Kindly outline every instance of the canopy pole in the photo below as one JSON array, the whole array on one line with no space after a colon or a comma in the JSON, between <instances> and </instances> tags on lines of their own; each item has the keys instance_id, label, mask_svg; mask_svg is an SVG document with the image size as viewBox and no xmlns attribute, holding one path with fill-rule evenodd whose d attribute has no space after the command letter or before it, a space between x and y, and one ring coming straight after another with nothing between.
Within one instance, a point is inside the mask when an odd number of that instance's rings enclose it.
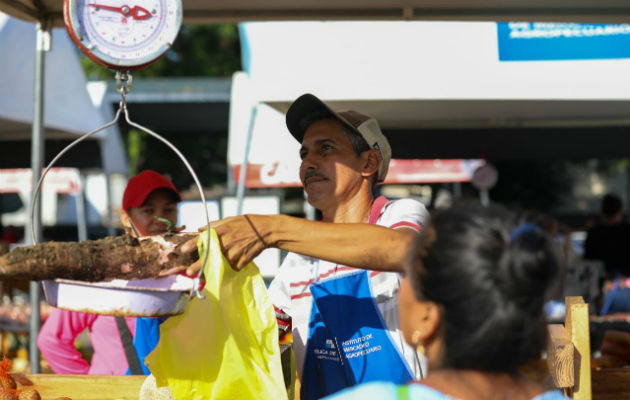
<instances>
[{"instance_id":1,"label":"canopy pole","mask_svg":"<svg viewBox=\"0 0 630 400\"><path fill-rule=\"evenodd\" d=\"M81 187L80 191L76 195L77 224L77 236L79 241L84 241L88 239L87 226L87 217L85 204L86 180L84 174L79 170L80 177Z\"/></svg>"},{"instance_id":2,"label":"canopy pole","mask_svg":"<svg viewBox=\"0 0 630 400\"><path fill-rule=\"evenodd\" d=\"M247 137L245 145L245 150L243 162L240 169L239 180L237 188L237 210L236 215L241 215L243 212L244 195L246 175L251 144L256 116L257 115L258 103L253 108L251 113L250 120Z\"/></svg>"},{"instance_id":3,"label":"canopy pole","mask_svg":"<svg viewBox=\"0 0 630 400\"><path fill-rule=\"evenodd\" d=\"M462 195L461 182L454 182L453 185L453 193L454 197L458 199L462 197Z\"/></svg>"},{"instance_id":4,"label":"canopy pole","mask_svg":"<svg viewBox=\"0 0 630 400\"><path fill-rule=\"evenodd\" d=\"M107 221L107 231L108 236L115 236L116 232L114 226L113 214L112 209L112 193L111 174L109 171L105 171L106 195L106 207L107 213L106 211Z\"/></svg>"},{"instance_id":5,"label":"canopy pole","mask_svg":"<svg viewBox=\"0 0 630 400\"><path fill-rule=\"evenodd\" d=\"M484 207L488 207L490 203L489 191L485 188L481 188L483 189L479 189L480 201L480 202Z\"/></svg>"},{"instance_id":6,"label":"canopy pole","mask_svg":"<svg viewBox=\"0 0 630 400\"><path fill-rule=\"evenodd\" d=\"M45 52L50 51L51 39L51 30L50 25L47 20L36 23L36 45L34 69L33 116L32 131L31 154L32 188L39 181L44 159L44 134L43 130L44 108L45 60ZM40 373L40 355L37 343L37 337L39 333L41 323L40 310L40 284L36 281L31 281L29 286L31 311L29 329L29 347L30 373ZM41 242L42 234L41 211L41 200L33 201L34 190L32 189L29 207L34 210L36 216L32 228L33 232L27 232L26 238L36 237L38 242ZM26 229L31 230L30 226Z\"/></svg>"}]
</instances>

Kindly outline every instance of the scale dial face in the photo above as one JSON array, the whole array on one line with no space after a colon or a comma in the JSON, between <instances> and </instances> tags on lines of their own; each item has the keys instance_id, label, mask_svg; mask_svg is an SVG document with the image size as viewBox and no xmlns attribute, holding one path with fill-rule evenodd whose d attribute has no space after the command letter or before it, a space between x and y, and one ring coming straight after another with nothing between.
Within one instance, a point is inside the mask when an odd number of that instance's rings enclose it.
<instances>
[{"instance_id":1,"label":"scale dial face","mask_svg":"<svg viewBox=\"0 0 630 400\"><path fill-rule=\"evenodd\" d=\"M64 19L66 27L72 39L83 52L98 63L112 69L127 70L139 69L155 61L170 48L178 33L182 20L182 7L181 0L64 0Z\"/></svg>"}]
</instances>

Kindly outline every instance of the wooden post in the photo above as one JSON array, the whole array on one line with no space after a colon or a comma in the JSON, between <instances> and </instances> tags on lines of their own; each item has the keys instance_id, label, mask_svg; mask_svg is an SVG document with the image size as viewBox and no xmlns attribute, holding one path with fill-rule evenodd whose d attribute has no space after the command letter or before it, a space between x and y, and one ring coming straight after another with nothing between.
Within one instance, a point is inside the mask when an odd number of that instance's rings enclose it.
<instances>
[{"instance_id":1,"label":"wooden post","mask_svg":"<svg viewBox=\"0 0 630 400\"><path fill-rule=\"evenodd\" d=\"M557 324L548 325L547 365L555 387L559 388L568 389L573 388L575 382L574 377L574 347L564 326Z\"/></svg>"},{"instance_id":2,"label":"wooden post","mask_svg":"<svg viewBox=\"0 0 630 400\"><path fill-rule=\"evenodd\" d=\"M582 297L575 297L571 296L566 298L566 311L565 328L570 337L575 349L574 358L574 379L573 398L579 400L591 400L591 372L590 361L591 357L590 346L590 337L589 314L588 304L585 304Z\"/></svg>"}]
</instances>

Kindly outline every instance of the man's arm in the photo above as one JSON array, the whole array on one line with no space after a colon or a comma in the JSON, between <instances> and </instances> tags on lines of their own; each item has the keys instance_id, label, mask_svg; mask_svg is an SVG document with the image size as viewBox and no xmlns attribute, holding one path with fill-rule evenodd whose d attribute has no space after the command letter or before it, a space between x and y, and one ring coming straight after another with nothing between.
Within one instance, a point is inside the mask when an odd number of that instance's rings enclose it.
<instances>
[{"instance_id":1,"label":"man's arm","mask_svg":"<svg viewBox=\"0 0 630 400\"><path fill-rule=\"evenodd\" d=\"M374 270L389 271L402 271L404 256L413 242L416 232L408 228L391 229L380 226L363 223L342 224L319 222L285 216L274 216L276 226L270 231L270 236L273 247L325 260L339 264ZM264 221L268 216L262 216Z\"/></svg>"},{"instance_id":2,"label":"man's arm","mask_svg":"<svg viewBox=\"0 0 630 400\"><path fill-rule=\"evenodd\" d=\"M282 215L246 215L226 218L212 223L211 227L215 229L220 240L223 253L234 269L240 270L266 248L273 247L329 261L335 263L361 268L385 271L402 271L402 266L405 255L410 247L417 232L407 228L391 229L375 225L356 223L350 224L318 222ZM187 272L194 273L200 266L198 261Z\"/></svg>"}]
</instances>

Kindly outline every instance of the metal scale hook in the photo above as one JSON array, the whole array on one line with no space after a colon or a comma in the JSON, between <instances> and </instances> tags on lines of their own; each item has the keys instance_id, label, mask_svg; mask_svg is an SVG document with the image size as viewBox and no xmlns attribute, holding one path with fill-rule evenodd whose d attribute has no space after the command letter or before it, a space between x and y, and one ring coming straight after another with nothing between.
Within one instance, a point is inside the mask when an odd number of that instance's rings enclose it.
<instances>
[{"instance_id":1,"label":"metal scale hook","mask_svg":"<svg viewBox=\"0 0 630 400\"><path fill-rule=\"evenodd\" d=\"M190 295L195 295L199 298L204 298L200 291L200 286L204 268L208 260L208 256L210 247L210 220L206 205L206 201L201 184L196 174L188 161L182 153L169 141L155 132L130 120L127 108L126 97L132 86L132 74L128 71L119 71L115 74L117 91L121 94L121 100L117 111L112 121L79 137L58 153L48 165L41 175L36 187L33 197L33 204L37 201L43 180L48 172L65 153L81 142L95 134L116 124L122 112L125 116L125 121L130 125L144 132L166 144L182 161L192 176L197 187L202 201L208 232L206 236L206 249L202 265L195 279ZM34 226L34 221L35 207L31 207L30 220L31 227ZM37 240L33 229L31 229L31 233L33 244L37 244Z\"/></svg>"}]
</instances>

